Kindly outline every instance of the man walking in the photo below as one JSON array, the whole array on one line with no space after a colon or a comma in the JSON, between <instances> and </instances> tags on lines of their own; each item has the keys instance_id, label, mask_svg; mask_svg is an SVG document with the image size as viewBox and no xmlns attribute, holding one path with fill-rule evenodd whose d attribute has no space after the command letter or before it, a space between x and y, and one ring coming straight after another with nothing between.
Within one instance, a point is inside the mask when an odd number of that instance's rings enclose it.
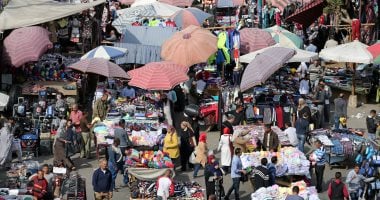
<instances>
[{"instance_id":1,"label":"man walking","mask_svg":"<svg viewBox=\"0 0 380 200\"><path fill-rule=\"evenodd\" d=\"M373 139L375 138L376 128L377 130L376 114L376 110L372 110L371 109L370 114L366 119L366 123L368 135L369 138Z\"/></svg>"},{"instance_id":2,"label":"man walking","mask_svg":"<svg viewBox=\"0 0 380 200\"><path fill-rule=\"evenodd\" d=\"M315 171L317 183L316 188L318 193L321 193L322 191L323 177L326 161L326 152L322 143L319 139L315 143L316 151L315 149L314 153L316 157Z\"/></svg>"},{"instance_id":3,"label":"man walking","mask_svg":"<svg viewBox=\"0 0 380 200\"><path fill-rule=\"evenodd\" d=\"M336 172L335 175L335 179L330 182L328 189L328 195L330 200L348 200L349 198L349 196L348 191L346 186L341 180L341 172Z\"/></svg>"},{"instance_id":4,"label":"man walking","mask_svg":"<svg viewBox=\"0 0 380 200\"><path fill-rule=\"evenodd\" d=\"M296 130L297 138L299 142L298 145L298 149L302 152L304 152L304 146L306 138L306 135L309 129L309 124L308 117L307 113L304 113L302 117L298 119L297 118L296 125Z\"/></svg>"},{"instance_id":5,"label":"man walking","mask_svg":"<svg viewBox=\"0 0 380 200\"><path fill-rule=\"evenodd\" d=\"M254 171L255 189L255 191L263 187L265 187L264 188L269 186L269 171L267 167L268 163L268 162L267 158L262 158L261 161L261 165L257 167Z\"/></svg>"},{"instance_id":6,"label":"man walking","mask_svg":"<svg viewBox=\"0 0 380 200\"><path fill-rule=\"evenodd\" d=\"M229 200L229 197L231 194L234 190L235 200L239 200L240 198L239 194L240 182L240 178L241 176L246 174L246 171L242 169L242 163L240 158L241 154L242 153L240 148L236 148L234 153L236 154L233 157L231 167L231 176L233 184L232 185L229 189L225 197L225 200Z\"/></svg>"},{"instance_id":7,"label":"man walking","mask_svg":"<svg viewBox=\"0 0 380 200\"><path fill-rule=\"evenodd\" d=\"M83 145L81 149L80 157L82 158L87 157L85 158L90 159L91 155L91 142L92 134L90 129L91 129L93 125L89 123L87 119L88 115L88 112L86 111L84 112L83 113L82 117L80 120L80 125L81 133L83 141Z\"/></svg>"},{"instance_id":8,"label":"man walking","mask_svg":"<svg viewBox=\"0 0 380 200\"><path fill-rule=\"evenodd\" d=\"M347 117L347 102L344 98L344 94L342 93L340 93L338 98L334 99L335 110L334 117L334 128L336 129L340 129L340 118L343 117Z\"/></svg>"},{"instance_id":9,"label":"man walking","mask_svg":"<svg viewBox=\"0 0 380 200\"><path fill-rule=\"evenodd\" d=\"M106 159L103 158L99 160L99 168L93 172L92 183L94 192L95 200L111 200L112 198L112 187L111 189L112 181L112 175L108 168L107 169L108 164Z\"/></svg>"}]
</instances>

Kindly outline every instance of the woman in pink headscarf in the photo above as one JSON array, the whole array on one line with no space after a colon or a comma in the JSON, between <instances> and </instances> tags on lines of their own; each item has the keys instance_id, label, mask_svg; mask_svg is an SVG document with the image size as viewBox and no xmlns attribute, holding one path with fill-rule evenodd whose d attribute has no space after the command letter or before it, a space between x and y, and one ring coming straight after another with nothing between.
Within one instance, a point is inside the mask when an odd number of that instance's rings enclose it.
<instances>
[{"instance_id":1,"label":"woman in pink headscarf","mask_svg":"<svg viewBox=\"0 0 380 200\"><path fill-rule=\"evenodd\" d=\"M194 166L194 171L193 178L197 177L198 172L201 166L205 167L205 166L207 162L207 155L208 151L207 144L207 133L204 132L200 134L198 146L196 147L195 152L196 155L195 160L196 164Z\"/></svg>"}]
</instances>

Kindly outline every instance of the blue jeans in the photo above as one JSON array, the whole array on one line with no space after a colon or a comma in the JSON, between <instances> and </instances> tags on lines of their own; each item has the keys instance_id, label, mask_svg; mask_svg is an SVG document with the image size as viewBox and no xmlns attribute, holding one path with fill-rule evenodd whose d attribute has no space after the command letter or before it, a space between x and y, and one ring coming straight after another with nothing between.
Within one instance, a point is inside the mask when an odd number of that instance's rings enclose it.
<instances>
[{"instance_id":1,"label":"blue jeans","mask_svg":"<svg viewBox=\"0 0 380 200\"><path fill-rule=\"evenodd\" d=\"M340 129L340 117L336 115L334 117L334 129Z\"/></svg>"},{"instance_id":2,"label":"blue jeans","mask_svg":"<svg viewBox=\"0 0 380 200\"><path fill-rule=\"evenodd\" d=\"M240 179L239 177L235 178L232 178L233 183L231 187L229 189L225 197L225 199L229 199L230 194L231 196L232 191L234 191L235 199L235 200L239 200L240 199L239 195Z\"/></svg>"},{"instance_id":3,"label":"blue jeans","mask_svg":"<svg viewBox=\"0 0 380 200\"><path fill-rule=\"evenodd\" d=\"M198 174L199 169L200 171L201 165L201 164L194 164L194 168L193 177L196 177Z\"/></svg>"},{"instance_id":4,"label":"blue jeans","mask_svg":"<svg viewBox=\"0 0 380 200\"><path fill-rule=\"evenodd\" d=\"M116 164L112 163L113 162L108 162L108 168L110 171L112 176L111 189L112 191L115 190L116 186L115 188L115 182L117 175L118 170Z\"/></svg>"},{"instance_id":5,"label":"blue jeans","mask_svg":"<svg viewBox=\"0 0 380 200\"><path fill-rule=\"evenodd\" d=\"M129 176L128 171L126 168L123 173L123 182L126 186L129 182Z\"/></svg>"},{"instance_id":6,"label":"blue jeans","mask_svg":"<svg viewBox=\"0 0 380 200\"><path fill-rule=\"evenodd\" d=\"M304 148L306 137L305 135L297 134L297 138L299 142L298 145L298 149L302 152L304 152Z\"/></svg>"},{"instance_id":7,"label":"blue jeans","mask_svg":"<svg viewBox=\"0 0 380 200\"><path fill-rule=\"evenodd\" d=\"M350 192L350 199L353 200L358 200L359 197L358 192Z\"/></svg>"}]
</instances>

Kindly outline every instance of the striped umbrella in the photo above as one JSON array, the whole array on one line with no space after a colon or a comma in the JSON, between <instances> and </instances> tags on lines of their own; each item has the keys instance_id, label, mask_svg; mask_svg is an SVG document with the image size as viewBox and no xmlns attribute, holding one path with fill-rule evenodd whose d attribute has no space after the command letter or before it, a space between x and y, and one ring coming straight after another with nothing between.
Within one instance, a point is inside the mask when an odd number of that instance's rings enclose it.
<instances>
[{"instance_id":1,"label":"striped umbrella","mask_svg":"<svg viewBox=\"0 0 380 200\"><path fill-rule=\"evenodd\" d=\"M282 12L286 6L294 2L299 2L305 4L313 1L311 0L267 0L268 3L271 3L271 5L280 9L281 11Z\"/></svg>"},{"instance_id":2,"label":"striped umbrella","mask_svg":"<svg viewBox=\"0 0 380 200\"><path fill-rule=\"evenodd\" d=\"M187 67L177 64L173 62L165 61L159 62L153 62L146 65L140 68L129 71L128 70L128 74L131 78L129 85L138 87L143 89L150 90L169 90L179 84L188 80L188 76L186 75Z\"/></svg>"},{"instance_id":3,"label":"striped umbrella","mask_svg":"<svg viewBox=\"0 0 380 200\"><path fill-rule=\"evenodd\" d=\"M247 66L243 74L241 83L240 87L242 92L243 92L257 85L264 83L267 79L287 62L291 58L296 54L295 50L287 48L279 47L275 47L267 50L256 56L252 62Z\"/></svg>"},{"instance_id":4,"label":"striped umbrella","mask_svg":"<svg viewBox=\"0 0 380 200\"><path fill-rule=\"evenodd\" d=\"M105 59L101 58L91 58L87 59L81 60L68 67L72 69L80 71L84 73L92 73L100 75L107 77L124 78L128 79L129 77L127 73L119 66Z\"/></svg>"},{"instance_id":5,"label":"striped umbrella","mask_svg":"<svg viewBox=\"0 0 380 200\"><path fill-rule=\"evenodd\" d=\"M373 63L376 64L380 64L380 40L378 41L376 41L378 42L368 47L367 50L372 54L373 58Z\"/></svg>"},{"instance_id":6,"label":"striped umbrella","mask_svg":"<svg viewBox=\"0 0 380 200\"><path fill-rule=\"evenodd\" d=\"M123 56L127 53L127 49L123 48L108 46L100 46L91 50L81 57L81 59L94 58L103 58L108 60Z\"/></svg>"},{"instance_id":7,"label":"striped umbrella","mask_svg":"<svg viewBox=\"0 0 380 200\"><path fill-rule=\"evenodd\" d=\"M283 28L279 26L275 25L275 26L265 29L264 30L268 31L272 36L276 43L280 43L282 46L292 48L298 48L303 49L303 41L300 37L295 34L290 32Z\"/></svg>"},{"instance_id":8,"label":"striped umbrella","mask_svg":"<svg viewBox=\"0 0 380 200\"><path fill-rule=\"evenodd\" d=\"M272 37L270 33L261 29L255 28L245 28L240 31L240 36L241 44L240 51L244 54L265 48L273 45L277 43L276 42Z\"/></svg>"},{"instance_id":9,"label":"striped umbrella","mask_svg":"<svg viewBox=\"0 0 380 200\"><path fill-rule=\"evenodd\" d=\"M186 28L187 27L191 25L200 26L203 22L206 19L213 16L197 8L191 7L190 8L186 8L182 10L178 11L171 17L175 22L178 27Z\"/></svg>"},{"instance_id":10,"label":"striped umbrella","mask_svg":"<svg viewBox=\"0 0 380 200\"><path fill-rule=\"evenodd\" d=\"M13 66L18 67L28 62L33 61L38 61L41 55L45 53L49 49L53 47L53 45L49 39L49 32L45 29L41 27L37 26L33 26L27 27L17 29L12 31L9 36L5 38L4 43L4 59L10 62Z\"/></svg>"},{"instance_id":11,"label":"striped umbrella","mask_svg":"<svg viewBox=\"0 0 380 200\"><path fill-rule=\"evenodd\" d=\"M209 31L196 26L192 25L181 31L176 33L169 39L164 42L161 48L161 57L165 60L169 60L188 67L195 64L201 63L207 61L209 57L217 51L217 38Z\"/></svg>"}]
</instances>

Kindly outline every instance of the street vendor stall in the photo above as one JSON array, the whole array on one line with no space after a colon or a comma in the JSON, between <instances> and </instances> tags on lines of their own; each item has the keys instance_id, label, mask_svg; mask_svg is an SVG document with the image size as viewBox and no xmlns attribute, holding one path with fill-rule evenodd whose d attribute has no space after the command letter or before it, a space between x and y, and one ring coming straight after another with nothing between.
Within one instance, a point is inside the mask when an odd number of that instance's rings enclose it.
<instances>
[{"instance_id":1,"label":"street vendor stall","mask_svg":"<svg viewBox=\"0 0 380 200\"><path fill-rule=\"evenodd\" d=\"M300 190L299 194L298 195L303 198L305 199L312 200L319 200L318 194L315 187L307 187L306 183L302 181L292 183L290 187L281 187L277 185L274 185L270 187L265 188L261 188L251 194L251 200L260 200L264 199L281 200L285 200L287 196L292 194L292 189L294 186L298 186Z\"/></svg>"}]
</instances>

